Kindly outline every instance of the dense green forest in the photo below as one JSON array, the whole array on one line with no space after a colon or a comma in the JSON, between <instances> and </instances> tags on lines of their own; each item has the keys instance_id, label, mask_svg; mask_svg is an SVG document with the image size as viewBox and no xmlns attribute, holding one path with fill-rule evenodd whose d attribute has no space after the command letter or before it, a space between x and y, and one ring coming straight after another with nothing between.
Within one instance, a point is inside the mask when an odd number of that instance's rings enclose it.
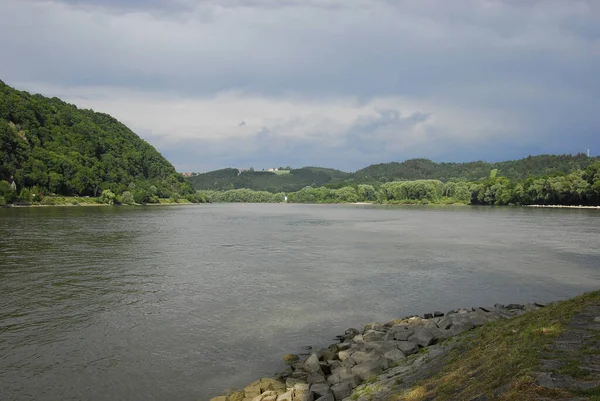
<instances>
[{"instance_id":1,"label":"dense green forest","mask_svg":"<svg viewBox=\"0 0 600 401\"><path fill-rule=\"evenodd\" d=\"M272 172L247 170L241 172L237 169L229 168L213 171L193 176L188 179L195 189L200 190L216 190L221 191L235 189L250 189L258 191L267 191L272 193L297 191L306 186L321 186L326 184L343 182L352 178L352 174L333 169L313 167L305 167L297 169L292 169L286 174L276 174Z\"/></svg>"},{"instance_id":2,"label":"dense green forest","mask_svg":"<svg viewBox=\"0 0 600 401\"><path fill-rule=\"evenodd\" d=\"M250 189L275 193L297 191L307 186L317 187L324 186L332 189L361 184L378 185L382 183L403 180L435 179L443 182L454 181L473 181L489 178L490 172L495 171L497 175L513 180L525 179L529 177L544 177L568 174L586 168L599 158L588 158L584 153L575 155L547 155L531 156L518 160L495 163L480 162L456 163L438 163L425 159L415 159L399 162L372 165L353 173L346 173L338 170L312 167L307 167L289 170L289 174L281 175L264 171L240 171L233 168L218 170L192 176L189 180L196 190L211 190Z\"/></svg>"},{"instance_id":3,"label":"dense green forest","mask_svg":"<svg viewBox=\"0 0 600 401\"><path fill-rule=\"evenodd\" d=\"M49 98L13 89L0 81L0 202L31 201L52 194L70 196L99 196L105 191L105 196L117 201L124 195L126 201L139 203L157 202L159 198L178 197L194 194L194 190L158 151L125 126L109 115L75 107L56 98Z\"/></svg>"},{"instance_id":4,"label":"dense green forest","mask_svg":"<svg viewBox=\"0 0 600 401\"><path fill-rule=\"evenodd\" d=\"M475 181L460 180L443 182L439 180L422 180L396 181L373 185L367 184L350 185L339 188L332 188L324 186L315 187L307 186L298 191L287 193L287 202L302 203L327 203L370 202L388 204L429 204L506 205L600 205L600 161L597 160L583 169L576 170L568 174L557 173L548 177L531 177L524 179L512 179L497 175L496 169L489 173L487 178ZM282 202L286 194L246 189L236 189L227 191L215 191L207 190L199 191L197 196L203 201L210 202Z\"/></svg>"}]
</instances>

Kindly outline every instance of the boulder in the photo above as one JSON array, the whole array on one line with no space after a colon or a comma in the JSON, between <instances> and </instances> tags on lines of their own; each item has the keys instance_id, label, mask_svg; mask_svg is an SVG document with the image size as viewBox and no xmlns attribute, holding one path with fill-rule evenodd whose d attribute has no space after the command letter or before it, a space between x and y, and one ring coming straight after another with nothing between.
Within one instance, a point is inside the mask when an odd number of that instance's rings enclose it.
<instances>
[{"instance_id":1,"label":"boulder","mask_svg":"<svg viewBox=\"0 0 600 401\"><path fill-rule=\"evenodd\" d=\"M336 369L341 367L342 365L341 361L337 360L330 360L332 361L327 361L327 362L329 366L329 370L330 372Z\"/></svg>"},{"instance_id":2,"label":"boulder","mask_svg":"<svg viewBox=\"0 0 600 401\"><path fill-rule=\"evenodd\" d=\"M506 309L513 310L522 310L524 309L524 305L520 304L508 304L507 306L506 304Z\"/></svg>"},{"instance_id":3,"label":"boulder","mask_svg":"<svg viewBox=\"0 0 600 401\"><path fill-rule=\"evenodd\" d=\"M370 330L381 331L383 331L384 327L382 324L377 323L373 322L374 323L370 323L365 326L363 332L366 332Z\"/></svg>"},{"instance_id":4,"label":"boulder","mask_svg":"<svg viewBox=\"0 0 600 401\"><path fill-rule=\"evenodd\" d=\"M330 390L330 392L315 399L315 401L335 401L335 398L332 392Z\"/></svg>"},{"instance_id":5,"label":"boulder","mask_svg":"<svg viewBox=\"0 0 600 401\"><path fill-rule=\"evenodd\" d=\"M318 355L314 353L310 355L308 359L304 362L303 369L310 374L314 373L319 374L323 374L318 356L316 356Z\"/></svg>"},{"instance_id":6,"label":"boulder","mask_svg":"<svg viewBox=\"0 0 600 401\"><path fill-rule=\"evenodd\" d=\"M361 364L367 361L377 359L379 358L379 354L378 354L374 352L360 351L356 351L356 352L352 354L351 358L355 363L356 364Z\"/></svg>"},{"instance_id":7,"label":"boulder","mask_svg":"<svg viewBox=\"0 0 600 401\"><path fill-rule=\"evenodd\" d=\"M367 351L373 351L373 350L382 352L383 351L387 348L387 349L391 349L391 348L396 346L394 345L390 345L393 344L387 341L373 341L371 342L366 342L364 345L364 350Z\"/></svg>"},{"instance_id":8,"label":"boulder","mask_svg":"<svg viewBox=\"0 0 600 401\"><path fill-rule=\"evenodd\" d=\"M324 383L320 384L314 384L310 386L310 390L313 394L315 399L324 395L331 393L330 387L327 383Z\"/></svg>"},{"instance_id":9,"label":"boulder","mask_svg":"<svg viewBox=\"0 0 600 401\"><path fill-rule=\"evenodd\" d=\"M300 378L288 377L285 383L287 388L292 388L296 385L295 384L307 383L307 377L303 379Z\"/></svg>"},{"instance_id":10,"label":"boulder","mask_svg":"<svg viewBox=\"0 0 600 401\"><path fill-rule=\"evenodd\" d=\"M311 373L313 374L309 374L307 378L307 381L309 384L326 383L325 375L317 373Z\"/></svg>"},{"instance_id":11,"label":"boulder","mask_svg":"<svg viewBox=\"0 0 600 401\"><path fill-rule=\"evenodd\" d=\"M296 354L287 354L283 356L283 360L289 365L293 365L295 363L299 361L300 357Z\"/></svg>"},{"instance_id":12,"label":"boulder","mask_svg":"<svg viewBox=\"0 0 600 401\"><path fill-rule=\"evenodd\" d=\"M408 327L417 327L422 325L423 321L423 319L417 316L416 317L412 317L408 319Z\"/></svg>"},{"instance_id":13,"label":"boulder","mask_svg":"<svg viewBox=\"0 0 600 401\"><path fill-rule=\"evenodd\" d=\"M350 328L346 330L343 337L347 340L351 339L361 333L356 329L354 328Z\"/></svg>"},{"instance_id":14,"label":"boulder","mask_svg":"<svg viewBox=\"0 0 600 401\"><path fill-rule=\"evenodd\" d=\"M295 390L291 389L288 391L278 396L276 401L293 401L294 397L294 391Z\"/></svg>"},{"instance_id":15,"label":"boulder","mask_svg":"<svg viewBox=\"0 0 600 401\"><path fill-rule=\"evenodd\" d=\"M283 382L270 378L264 378L257 380L244 388L245 398L253 398L264 393L268 391L276 391L282 393L286 391L286 386Z\"/></svg>"},{"instance_id":16,"label":"boulder","mask_svg":"<svg viewBox=\"0 0 600 401\"><path fill-rule=\"evenodd\" d=\"M438 328L443 330L447 330L452 326L452 322L450 318L445 317L438 321L437 326Z\"/></svg>"},{"instance_id":17,"label":"boulder","mask_svg":"<svg viewBox=\"0 0 600 401\"><path fill-rule=\"evenodd\" d=\"M311 392L310 393L310 388L309 384L296 384L293 389L294 391L294 401L313 401L313 396Z\"/></svg>"},{"instance_id":18,"label":"boulder","mask_svg":"<svg viewBox=\"0 0 600 401\"><path fill-rule=\"evenodd\" d=\"M326 380L332 385L338 384L343 382L354 381L357 385L360 379L352 372L351 368L347 368L343 367L335 370L332 373Z\"/></svg>"},{"instance_id":19,"label":"boulder","mask_svg":"<svg viewBox=\"0 0 600 401\"><path fill-rule=\"evenodd\" d=\"M444 313L440 311L434 311L433 315L435 319L435 317L443 317L444 315Z\"/></svg>"},{"instance_id":20,"label":"boulder","mask_svg":"<svg viewBox=\"0 0 600 401\"><path fill-rule=\"evenodd\" d=\"M408 356L418 352L418 346L415 344L411 342L407 341L398 341L397 344L398 349L406 356Z\"/></svg>"},{"instance_id":21,"label":"boulder","mask_svg":"<svg viewBox=\"0 0 600 401\"><path fill-rule=\"evenodd\" d=\"M473 328L474 324L469 320L466 320L458 319L454 321L453 322L449 332L451 332L453 336L457 335L465 331L467 331Z\"/></svg>"},{"instance_id":22,"label":"boulder","mask_svg":"<svg viewBox=\"0 0 600 401\"><path fill-rule=\"evenodd\" d=\"M244 391L240 390L233 393L227 397L227 401L241 401L245 398L245 394Z\"/></svg>"},{"instance_id":23,"label":"boulder","mask_svg":"<svg viewBox=\"0 0 600 401\"><path fill-rule=\"evenodd\" d=\"M385 341L385 340L387 336L385 332L381 331L371 330L367 330L363 335L363 340L366 342L381 341Z\"/></svg>"},{"instance_id":24,"label":"boulder","mask_svg":"<svg viewBox=\"0 0 600 401\"><path fill-rule=\"evenodd\" d=\"M227 399L227 397L225 396L220 396L212 398L211 399L210 401L226 401Z\"/></svg>"},{"instance_id":25,"label":"boulder","mask_svg":"<svg viewBox=\"0 0 600 401\"><path fill-rule=\"evenodd\" d=\"M434 317L433 314L434 313L425 313L424 316L425 319L430 319Z\"/></svg>"},{"instance_id":26,"label":"boulder","mask_svg":"<svg viewBox=\"0 0 600 401\"><path fill-rule=\"evenodd\" d=\"M434 329L422 327L415 330L412 336L410 336L408 341L422 347L426 347L431 345L435 343L438 339L436 331Z\"/></svg>"},{"instance_id":27,"label":"boulder","mask_svg":"<svg viewBox=\"0 0 600 401\"><path fill-rule=\"evenodd\" d=\"M343 350L338 353L338 357L340 361L343 361L350 357L352 355L353 351L349 350Z\"/></svg>"},{"instance_id":28,"label":"boulder","mask_svg":"<svg viewBox=\"0 0 600 401\"><path fill-rule=\"evenodd\" d=\"M354 387L353 386L353 382L345 382L339 383L331 387L331 390L333 394L336 401L340 401L350 396Z\"/></svg>"},{"instance_id":29,"label":"boulder","mask_svg":"<svg viewBox=\"0 0 600 401\"><path fill-rule=\"evenodd\" d=\"M336 344L336 347L338 352L341 351L348 350L351 346L352 345L348 342L342 342L344 343L340 343Z\"/></svg>"},{"instance_id":30,"label":"boulder","mask_svg":"<svg viewBox=\"0 0 600 401\"><path fill-rule=\"evenodd\" d=\"M385 353L384 356L389 362L393 363L406 358L406 357L403 352L398 349L394 349L396 350L391 350Z\"/></svg>"},{"instance_id":31,"label":"boulder","mask_svg":"<svg viewBox=\"0 0 600 401\"><path fill-rule=\"evenodd\" d=\"M386 367L382 359L373 360L357 365L352 368L352 372L362 380L367 380L374 376L379 375Z\"/></svg>"},{"instance_id":32,"label":"boulder","mask_svg":"<svg viewBox=\"0 0 600 401\"><path fill-rule=\"evenodd\" d=\"M356 362L350 357L342 361L342 367L350 368L355 365L356 365Z\"/></svg>"},{"instance_id":33,"label":"boulder","mask_svg":"<svg viewBox=\"0 0 600 401\"><path fill-rule=\"evenodd\" d=\"M402 326L400 327L394 327L393 334L394 332L394 338L399 341L407 341L409 337L413 334L414 330L413 328L408 329L410 328Z\"/></svg>"}]
</instances>

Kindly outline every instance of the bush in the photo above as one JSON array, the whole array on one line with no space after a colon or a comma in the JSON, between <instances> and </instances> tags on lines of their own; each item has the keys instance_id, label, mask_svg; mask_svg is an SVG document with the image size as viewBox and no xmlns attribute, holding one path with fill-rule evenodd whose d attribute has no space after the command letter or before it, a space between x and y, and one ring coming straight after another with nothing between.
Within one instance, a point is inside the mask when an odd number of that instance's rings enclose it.
<instances>
[{"instance_id":1,"label":"bush","mask_svg":"<svg viewBox=\"0 0 600 401\"><path fill-rule=\"evenodd\" d=\"M101 195L100 200L103 203L111 205L115 204L116 196L112 191L108 190L104 190Z\"/></svg>"},{"instance_id":2,"label":"bush","mask_svg":"<svg viewBox=\"0 0 600 401\"><path fill-rule=\"evenodd\" d=\"M134 198L131 192L128 191L124 191L121 196L120 202L123 204L134 204Z\"/></svg>"}]
</instances>

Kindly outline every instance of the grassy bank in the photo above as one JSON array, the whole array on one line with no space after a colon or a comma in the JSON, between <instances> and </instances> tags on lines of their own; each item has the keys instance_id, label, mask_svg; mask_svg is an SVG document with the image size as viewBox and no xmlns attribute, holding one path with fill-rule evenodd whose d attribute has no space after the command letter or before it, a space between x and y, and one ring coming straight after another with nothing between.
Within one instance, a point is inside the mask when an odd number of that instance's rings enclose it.
<instances>
[{"instance_id":1,"label":"grassy bank","mask_svg":"<svg viewBox=\"0 0 600 401\"><path fill-rule=\"evenodd\" d=\"M600 305L600 291L595 291L566 301L553 304L547 307L510 320L494 322L467 334L467 338L458 345L452 352L442 371L437 375L419 383L408 391L398 395L395 400L417 401L434 400L469 400L486 395L488 399L511 400L529 400L563 398L585 395L600 401L600 388L591 389L584 393L562 389L550 389L538 386L535 382L535 374L540 368L542 356L549 351L554 341L566 328L570 318L590 305ZM584 374L578 366L578 355L569 352L563 358L570 358L561 369L574 374ZM581 351L598 353L598 348ZM600 333L596 332L596 341L600 339Z\"/></svg>"},{"instance_id":2,"label":"grassy bank","mask_svg":"<svg viewBox=\"0 0 600 401\"><path fill-rule=\"evenodd\" d=\"M17 203L2 206L9 207L42 207L57 206L61 207L76 206L114 206L115 204L106 203L99 197L44 197L40 202ZM178 200L167 198L169 199L158 199L158 203L148 203L144 205L167 205L194 204L186 199L176 199ZM117 204L120 206L141 205L136 203L132 203L130 204Z\"/></svg>"}]
</instances>

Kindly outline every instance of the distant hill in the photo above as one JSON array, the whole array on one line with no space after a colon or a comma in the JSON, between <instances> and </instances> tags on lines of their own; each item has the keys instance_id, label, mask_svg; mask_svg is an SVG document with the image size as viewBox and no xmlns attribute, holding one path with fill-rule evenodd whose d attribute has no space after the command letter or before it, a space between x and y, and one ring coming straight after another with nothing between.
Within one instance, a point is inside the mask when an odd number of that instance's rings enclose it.
<instances>
[{"instance_id":1,"label":"distant hill","mask_svg":"<svg viewBox=\"0 0 600 401\"><path fill-rule=\"evenodd\" d=\"M398 162L375 164L352 173L348 173L333 169L314 167L306 167L292 170L287 175L277 175L270 172L254 171L241 172L233 168L218 170L197 175L189 178L190 183L198 190L224 190L244 188L274 192L294 192L306 186L326 186L332 188L339 188L347 185L364 184L378 184L386 182L402 180L434 179L443 181L464 180L473 181L488 178L493 170L497 170L497 176L504 176L511 179L524 179L530 176L539 177L566 174L577 170L584 169L599 158L588 157L584 154L575 155L547 155L531 156L519 160L490 163L481 161L461 163L437 163L427 159L414 159Z\"/></svg>"},{"instance_id":2,"label":"distant hill","mask_svg":"<svg viewBox=\"0 0 600 401\"><path fill-rule=\"evenodd\" d=\"M191 186L177 173L172 165L152 146L110 115L78 108L57 98L49 98L16 90L0 81L0 181L14 181L18 188L33 188L37 191L68 195L81 195L98 196L105 188L119 194L126 190L138 193L137 199L144 200L149 196L167 197L174 192L182 194L193 192Z\"/></svg>"},{"instance_id":3,"label":"distant hill","mask_svg":"<svg viewBox=\"0 0 600 401\"><path fill-rule=\"evenodd\" d=\"M490 171L497 169L497 175L513 179L523 179L529 176L545 176L559 174L566 174L579 169L584 169L596 159L588 157L581 153L576 155L545 155L531 156L518 160L490 163L480 161L461 163L436 163L427 159L412 159L400 163L395 162L371 165L354 173L354 178L360 182L385 182L397 180L436 179L443 181L454 180L476 180L489 177Z\"/></svg>"},{"instance_id":4,"label":"distant hill","mask_svg":"<svg viewBox=\"0 0 600 401\"><path fill-rule=\"evenodd\" d=\"M287 174L278 175L271 172L261 171L244 171L240 172L238 169L228 168L209 172L193 176L188 179L195 189L200 190L225 190L246 188L256 190L262 190L272 192L290 192L297 191L306 186L322 186L334 182L341 182L352 177L352 174L333 169L313 167L305 167L297 169L293 169Z\"/></svg>"}]
</instances>

